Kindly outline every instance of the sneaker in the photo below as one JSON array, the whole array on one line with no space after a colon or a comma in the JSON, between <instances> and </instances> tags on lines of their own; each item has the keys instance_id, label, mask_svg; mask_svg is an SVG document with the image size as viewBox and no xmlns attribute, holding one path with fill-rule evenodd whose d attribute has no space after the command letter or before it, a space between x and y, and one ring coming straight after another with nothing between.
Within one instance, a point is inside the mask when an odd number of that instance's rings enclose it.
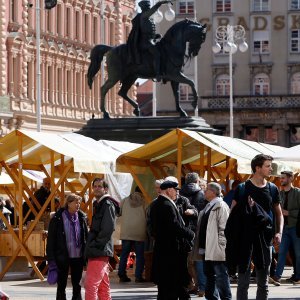
<instances>
[{"instance_id":1,"label":"sneaker","mask_svg":"<svg viewBox=\"0 0 300 300\"><path fill-rule=\"evenodd\" d=\"M269 283L275 285L275 286L279 286L281 285L280 281L281 279L275 276L270 276L269 279Z\"/></svg>"},{"instance_id":2,"label":"sneaker","mask_svg":"<svg viewBox=\"0 0 300 300\"><path fill-rule=\"evenodd\" d=\"M300 279L295 279L297 280L293 280L292 283L295 285L300 285Z\"/></svg>"},{"instance_id":3,"label":"sneaker","mask_svg":"<svg viewBox=\"0 0 300 300\"><path fill-rule=\"evenodd\" d=\"M135 278L135 282L138 283L143 283L147 281L142 277L140 278Z\"/></svg>"},{"instance_id":4,"label":"sneaker","mask_svg":"<svg viewBox=\"0 0 300 300\"><path fill-rule=\"evenodd\" d=\"M126 275L122 276L121 275L119 281L120 283L131 282L131 279Z\"/></svg>"},{"instance_id":5,"label":"sneaker","mask_svg":"<svg viewBox=\"0 0 300 300\"><path fill-rule=\"evenodd\" d=\"M293 281L296 281L296 278L294 273L291 277L286 279L286 281L293 283Z\"/></svg>"}]
</instances>

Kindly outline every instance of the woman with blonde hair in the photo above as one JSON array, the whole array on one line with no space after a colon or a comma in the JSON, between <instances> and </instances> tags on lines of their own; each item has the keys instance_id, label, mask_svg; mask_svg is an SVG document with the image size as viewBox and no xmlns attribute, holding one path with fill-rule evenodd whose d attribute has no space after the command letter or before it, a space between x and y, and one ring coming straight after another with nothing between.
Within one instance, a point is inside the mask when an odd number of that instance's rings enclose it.
<instances>
[{"instance_id":1,"label":"woman with blonde hair","mask_svg":"<svg viewBox=\"0 0 300 300\"><path fill-rule=\"evenodd\" d=\"M50 222L48 231L47 250L46 248L49 268L57 267L58 274L57 281L57 291L56 300L66 300L66 295L65 291L68 277L69 269L71 270L71 278L73 289L73 295L72 300L82 300L80 283L84 264L84 260L83 256L86 243L86 239L88 231L87 226L87 219L85 214L80 209L81 197L75 194L71 194L67 196L64 206L57 211Z\"/></svg>"}]
</instances>

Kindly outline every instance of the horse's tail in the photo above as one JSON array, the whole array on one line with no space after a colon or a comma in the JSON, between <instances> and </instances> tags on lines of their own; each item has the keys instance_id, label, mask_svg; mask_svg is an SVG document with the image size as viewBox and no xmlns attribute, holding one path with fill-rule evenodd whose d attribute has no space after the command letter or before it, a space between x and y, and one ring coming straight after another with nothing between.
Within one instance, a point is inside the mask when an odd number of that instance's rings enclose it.
<instances>
[{"instance_id":1,"label":"horse's tail","mask_svg":"<svg viewBox=\"0 0 300 300\"><path fill-rule=\"evenodd\" d=\"M91 90L94 77L100 69L101 63L106 52L107 52L113 48L111 46L103 45L97 45L91 50L90 59L91 61L89 66L87 75L88 83L88 84Z\"/></svg>"}]
</instances>

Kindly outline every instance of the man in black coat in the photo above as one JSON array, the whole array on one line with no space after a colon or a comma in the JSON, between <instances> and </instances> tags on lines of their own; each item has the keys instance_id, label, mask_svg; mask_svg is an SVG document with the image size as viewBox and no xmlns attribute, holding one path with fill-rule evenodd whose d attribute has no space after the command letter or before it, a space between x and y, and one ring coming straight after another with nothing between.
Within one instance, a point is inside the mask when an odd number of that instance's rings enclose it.
<instances>
[{"instance_id":1,"label":"man in black coat","mask_svg":"<svg viewBox=\"0 0 300 300\"><path fill-rule=\"evenodd\" d=\"M195 172L191 172L186 174L185 179L185 183L182 187L180 191L180 195L188 198L190 204L197 209L197 217L200 212L206 205L208 203L204 196L204 192L200 185L200 180L202 180L206 183L204 179L200 179L199 175ZM188 269L190 274L192 278L190 286L190 293L197 294L201 296L204 294L205 287L206 283L206 277L204 273L203 266L203 261L193 261L191 252L188 257ZM197 218L189 218L190 223L191 227L190 227L195 233L197 226Z\"/></svg>"},{"instance_id":2,"label":"man in black coat","mask_svg":"<svg viewBox=\"0 0 300 300\"><path fill-rule=\"evenodd\" d=\"M178 184L172 181L164 181L161 185L161 194L153 204L150 213L150 219L152 226L152 231L155 241L153 255L153 265L152 274L154 283L158 285L158 300L175 300L179 299L183 300L190 299L187 289L190 279L187 268L187 244L191 243L194 237L194 233L186 227L182 218L174 202L177 196Z\"/></svg>"},{"instance_id":3,"label":"man in black coat","mask_svg":"<svg viewBox=\"0 0 300 300\"><path fill-rule=\"evenodd\" d=\"M204 197L204 193L202 189L199 185L200 178L198 174L196 172L192 172L185 175L185 183L182 187L180 191L180 195L187 197L189 200L191 205L195 206L198 212L199 212L206 206L207 202ZM197 224L197 219L196 222Z\"/></svg>"}]
</instances>

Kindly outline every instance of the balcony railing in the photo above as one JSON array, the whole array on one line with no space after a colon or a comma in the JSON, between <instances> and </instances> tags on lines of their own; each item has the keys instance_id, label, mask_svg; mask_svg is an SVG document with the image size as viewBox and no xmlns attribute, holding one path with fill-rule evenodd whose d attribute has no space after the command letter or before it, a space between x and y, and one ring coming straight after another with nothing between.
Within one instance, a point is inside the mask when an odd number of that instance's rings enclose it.
<instances>
[{"instance_id":1,"label":"balcony railing","mask_svg":"<svg viewBox=\"0 0 300 300\"><path fill-rule=\"evenodd\" d=\"M300 94L295 95L273 96L233 96L233 107L235 110L250 109L275 108L300 108ZM216 96L214 97L201 97L199 107L204 110L214 110L218 109L221 110L229 108L229 96Z\"/></svg>"}]
</instances>

